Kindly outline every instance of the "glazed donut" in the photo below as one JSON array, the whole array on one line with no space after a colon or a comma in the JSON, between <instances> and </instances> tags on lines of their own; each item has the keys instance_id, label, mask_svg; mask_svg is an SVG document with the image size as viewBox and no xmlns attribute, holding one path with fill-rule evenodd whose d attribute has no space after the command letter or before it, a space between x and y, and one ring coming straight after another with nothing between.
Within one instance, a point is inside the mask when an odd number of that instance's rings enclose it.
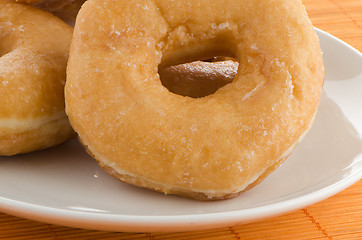
<instances>
[{"instance_id":1,"label":"glazed donut","mask_svg":"<svg viewBox=\"0 0 362 240\"><path fill-rule=\"evenodd\" d=\"M11 155L28 152L53 146L75 136L64 110L64 90L66 67L72 35L72 28L49 13L29 6L0 0L0 124L0 155Z\"/></svg>"},{"instance_id":2,"label":"glazed donut","mask_svg":"<svg viewBox=\"0 0 362 240\"><path fill-rule=\"evenodd\" d=\"M103 169L123 182L169 194L174 194L201 200L211 200L231 198L256 185L284 161L310 128L318 107L324 76L322 56L317 36L300 0L263 0L259 1L233 0L216 1L210 0L171 1L161 0L128 1L124 0L89 0L83 6L77 17L67 71L67 80L65 89L66 111L72 124L82 143ZM163 68L214 56L226 56L235 58L239 63L238 71L233 81L207 96L195 98L175 94L162 85L159 74Z\"/></svg>"},{"instance_id":3,"label":"glazed donut","mask_svg":"<svg viewBox=\"0 0 362 240\"><path fill-rule=\"evenodd\" d=\"M68 24L73 26L77 15L81 7L86 0L15 0L16 2L31 4L36 7L39 8L46 10L50 12L56 16L64 20Z\"/></svg>"},{"instance_id":4,"label":"glazed donut","mask_svg":"<svg viewBox=\"0 0 362 240\"><path fill-rule=\"evenodd\" d=\"M214 93L216 90L232 81L236 75L238 67L238 63L231 60L219 61L213 62L201 61L197 61L164 68L159 71L160 78L163 85L172 92L183 96L187 96L195 98L203 97Z\"/></svg>"}]
</instances>

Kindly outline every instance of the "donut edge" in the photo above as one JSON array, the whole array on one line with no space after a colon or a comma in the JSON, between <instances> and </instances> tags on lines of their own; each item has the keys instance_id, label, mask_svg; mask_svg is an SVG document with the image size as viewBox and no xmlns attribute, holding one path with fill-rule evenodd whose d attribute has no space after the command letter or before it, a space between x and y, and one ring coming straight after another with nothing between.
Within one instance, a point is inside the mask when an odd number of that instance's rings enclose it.
<instances>
[{"instance_id":1,"label":"donut edge","mask_svg":"<svg viewBox=\"0 0 362 240\"><path fill-rule=\"evenodd\" d=\"M0 156L11 156L13 155L27 153L52 147L60 144L66 141L76 137L76 134L72 128L66 115L59 118L51 119L32 129L23 129L12 134L6 134L0 135Z\"/></svg>"},{"instance_id":2,"label":"donut edge","mask_svg":"<svg viewBox=\"0 0 362 240\"><path fill-rule=\"evenodd\" d=\"M115 169L104 163L106 161L100 160L103 158L98 156L100 155L94 153L88 145L78 136L79 141L89 155L96 160L98 164L106 173L124 183L130 184L139 187L148 189L168 195L176 195L187 198L202 201L213 201L230 199L239 196L240 194L253 188L263 181L265 179L281 165L292 153L295 148L305 137L313 125L318 111L318 106L308 126L308 128L304 132L293 144L288 150L281 155L279 159L275 161L272 165L266 167L258 176L253 179L247 184L239 191L233 192L223 192L195 190L173 186L169 186L159 183L148 180L142 177L138 177L128 173L121 173Z\"/></svg>"},{"instance_id":3,"label":"donut edge","mask_svg":"<svg viewBox=\"0 0 362 240\"><path fill-rule=\"evenodd\" d=\"M255 181L250 184L243 190L234 193L230 193L216 192L212 194L208 194L204 192L200 191L195 191L181 188L177 187L167 187L161 184L150 181L140 177L135 177L128 174L120 174L114 169L108 166L103 164L97 160L98 163L102 169L110 175L116 178L120 181L129 184L131 184L138 187L145 188L162 193L166 195L176 195L184 197L201 201L213 201L230 199L238 196L242 193L252 188L260 183L282 163L288 157L286 157L281 160L266 169Z\"/></svg>"}]
</instances>

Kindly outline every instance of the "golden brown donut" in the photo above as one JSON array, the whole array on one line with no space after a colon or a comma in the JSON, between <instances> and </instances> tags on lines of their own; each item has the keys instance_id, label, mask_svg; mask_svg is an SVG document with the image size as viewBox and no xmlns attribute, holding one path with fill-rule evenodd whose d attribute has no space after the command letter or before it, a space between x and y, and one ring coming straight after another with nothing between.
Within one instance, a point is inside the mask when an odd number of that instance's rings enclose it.
<instances>
[{"instance_id":1,"label":"golden brown donut","mask_svg":"<svg viewBox=\"0 0 362 240\"><path fill-rule=\"evenodd\" d=\"M168 194L175 194L202 200L226 199L235 196L257 184L284 161L310 128L318 106L324 78L324 71L321 52L317 36L301 2L286 0L263 0L259 1L233 0L218 1L208 0L173 1L159 0L130 1L122 0L88 0L82 8L77 18L67 71L68 75L65 91L66 97L66 111L74 128L83 144L104 169L122 181ZM231 56L239 61L238 73L232 82L220 88L213 94L199 98L185 97L170 91L160 82L159 71L167 67L213 56Z\"/></svg>"},{"instance_id":2,"label":"golden brown donut","mask_svg":"<svg viewBox=\"0 0 362 240\"><path fill-rule=\"evenodd\" d=\"M16 2L31 4L36 7L39 8L49 11L66 22L71 25L74 25L75 20L80 8L86 0L15 0Z\"/></svg>"},{"instance_id":3,"label":"golden brown donut","mask_svg":"<svg viewBox=\"0 0 362 240\"><path fill-rule=\"evenodd\" d=\"M49 13L29 6L0 0L0 122L0 155L10 155L28 152L53 146L65 141L74 135L64 110L64 90L66 67L72 34L72 28Z\"/></svg>"}]
</instances>

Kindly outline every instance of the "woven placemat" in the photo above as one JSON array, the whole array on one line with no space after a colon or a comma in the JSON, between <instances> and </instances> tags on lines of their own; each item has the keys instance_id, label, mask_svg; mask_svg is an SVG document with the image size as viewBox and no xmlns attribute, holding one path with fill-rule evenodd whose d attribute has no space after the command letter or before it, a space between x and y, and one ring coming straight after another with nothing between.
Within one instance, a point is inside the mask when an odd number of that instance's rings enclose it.
<instances>
[{"instance_id":1,"label":"woven placemat","mask_svg":"<svg viewBox=\"0 0 362 240\"><path fill-rule=\"evenodd\" d=\"M346 190L326 200L295 212L271 219L249 224L238 226L205 231L177 233L115 233L71 228L36 222L0 213L0 239L124 239L185 239L189 240L196 239L264 239L268 240L275 239L343 239L353 240L362 239L362 180ZM303 0L308 12L315 26L345 41L362 52L362 0Z\"/></svg>"}]
</instances>

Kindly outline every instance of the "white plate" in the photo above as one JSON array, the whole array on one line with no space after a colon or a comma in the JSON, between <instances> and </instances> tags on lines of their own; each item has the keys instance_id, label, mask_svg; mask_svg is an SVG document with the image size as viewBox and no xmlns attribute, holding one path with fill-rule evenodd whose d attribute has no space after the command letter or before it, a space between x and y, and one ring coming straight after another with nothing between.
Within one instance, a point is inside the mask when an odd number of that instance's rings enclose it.
<instances>
[{"instance_id":1,"label":"white plate","mask_svg":"<svg viewBox=\"0 0 362 240\"><path fill-rule=\"evenodd\" d=\"M346 188L362 178L362 57L361 53L328 34L318 30L325 59L326 71L325 90L314 126L289 159L262 183L253 189L234 199L214 202L200 202L162 194L124 184L104 173L75 140L52 149L19 156L0 158L0 210L4 212L22 217L50 223L74 227L104 230L144 232L149 231L178 231L197 230L228 226L250 222L292 211L320 201Z\"/></svg>"}]
</instances>

